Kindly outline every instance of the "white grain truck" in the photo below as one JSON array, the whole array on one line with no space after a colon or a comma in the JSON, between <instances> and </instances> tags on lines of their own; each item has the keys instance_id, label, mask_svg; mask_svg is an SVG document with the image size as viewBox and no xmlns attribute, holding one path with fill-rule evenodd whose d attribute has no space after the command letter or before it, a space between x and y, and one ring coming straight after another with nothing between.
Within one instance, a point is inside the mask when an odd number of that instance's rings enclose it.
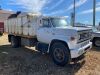
<instances>
[{"instance_id":1,"label":"white grain truck","mask_svg":"<svg viewBox=\"0 0 100 75\"><path fill-rule=\"evenodd\" d=\"M8 33L8 38L10 43L11 41L11 46L15 48L22 46L20 45L29 46L34 46L36 49L37 50L44 53L50 53L51 57L52 57L54 62L58 65L64 65L70 63L71 59L80 57L82 55L88 51L86 50L88 50L92 47L92 43L90 41L91 34L90 34L92 30L90 28L72 27L67 25L66 18L64 17L48 17L36 14L18 13L17 14L10 16L5 22L5 32Z\"/></svg>"}]
</instances>

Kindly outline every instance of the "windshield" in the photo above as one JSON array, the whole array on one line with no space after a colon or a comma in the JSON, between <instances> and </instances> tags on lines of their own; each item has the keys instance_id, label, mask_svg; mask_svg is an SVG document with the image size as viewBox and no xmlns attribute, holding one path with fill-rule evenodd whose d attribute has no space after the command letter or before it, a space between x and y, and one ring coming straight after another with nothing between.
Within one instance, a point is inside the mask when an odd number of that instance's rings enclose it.
<instances>
[{"instance_id":1,"label":"windshield","mask_svg":"<svg viewBox=\"0 0 100 75\"><path fill-rule=\"evenodd\" d=\"M53 18L52 20L51 18L52 25L55 27L66 27L67 26L67 22L66 19L60 18L61 19L57 18L58 19Z\"/></svg>"}]
</instances>

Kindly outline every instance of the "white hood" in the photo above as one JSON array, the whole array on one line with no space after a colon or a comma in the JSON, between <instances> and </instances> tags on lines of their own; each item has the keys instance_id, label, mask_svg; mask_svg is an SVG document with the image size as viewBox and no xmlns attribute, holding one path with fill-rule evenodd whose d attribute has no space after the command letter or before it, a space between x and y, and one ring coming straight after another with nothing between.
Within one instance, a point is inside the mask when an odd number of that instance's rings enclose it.
<instances>
[{"instance_id":1,"label":"white hood","mask_svg":"<svg viewBox=\"0 0 100 75\"><path fill-rule=\"evenodd\" d=\"M69 29L78 31L89 30L93 28L81 27L76 27L68 26L66 27L56 27L58 28L65 29Z\"/></svg>"}]
</instances>

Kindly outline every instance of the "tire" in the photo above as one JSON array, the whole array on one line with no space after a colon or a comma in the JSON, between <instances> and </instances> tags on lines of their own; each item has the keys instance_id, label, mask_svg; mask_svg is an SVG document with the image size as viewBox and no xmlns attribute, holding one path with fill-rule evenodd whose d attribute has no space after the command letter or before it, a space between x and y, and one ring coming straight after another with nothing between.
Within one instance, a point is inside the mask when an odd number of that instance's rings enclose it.
<instances>
[{"instance_id":1,"label":"tire","mask_svg":"<svg viewBox=\"0 0 100 75\"><path fill-rule=\"evenodd\" d=\"M58 43L54 43L51 47L51 49L50 53L53 60L55 64L60 65L58 66L63 66L70 63L71 59L70 52L69 53L69 48L64 45L64 44L60 42L56 42Z\"/></svg>"},{"instance_id":2,"label":"tire","mask_svg":"<svg viewBox=\"0 0 100 75\"><path fill-rule=\"evenodd\" d=\"M16 36L11 36L11 44L12 48L18 48L19 46L18 40Z\"/></svg>"},{"instance_id":3,"label":"tire","mask_svg":"<svg viewBox=\"0 0 100 75\"><path fill-rule=\"evenodd\" d=\"M93 45L96 47L100 47L100 38L95 38L93 41Z\"/></svg>"}]
</instances>

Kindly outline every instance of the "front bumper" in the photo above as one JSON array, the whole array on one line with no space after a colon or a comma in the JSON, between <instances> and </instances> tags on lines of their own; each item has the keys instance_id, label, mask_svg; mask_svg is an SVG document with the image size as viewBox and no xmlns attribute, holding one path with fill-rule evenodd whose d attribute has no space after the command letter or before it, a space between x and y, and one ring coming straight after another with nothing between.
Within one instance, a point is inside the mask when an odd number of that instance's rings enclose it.
<instances>
[{"instance_id":1,"label":"front bumper","mask_svg":"<svg viewBox=\"0 0 100 75\"><path fill-rule=\"evenodd\" d=\"M92 42L89 42L88 44L83 47L79 47L81 48L71 50L71 58L77 58L86 52L88 52L86 51L92 48Z\"/></svg>"}]
</instances>

